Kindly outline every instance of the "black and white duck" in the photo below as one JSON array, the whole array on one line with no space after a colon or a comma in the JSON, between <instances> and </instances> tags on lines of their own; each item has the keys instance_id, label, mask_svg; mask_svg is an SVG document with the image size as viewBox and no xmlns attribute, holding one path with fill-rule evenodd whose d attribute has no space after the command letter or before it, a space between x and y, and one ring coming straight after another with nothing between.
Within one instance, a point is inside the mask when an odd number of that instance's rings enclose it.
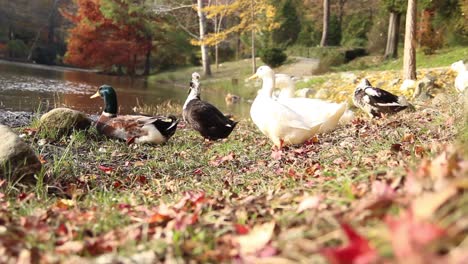
<instances>
[{"instance_id":1,"label":"black and white duck","mask_svg":"<svg viewBox=\"0 0 468 264\"><path fill-rule=\"evenodd\" d=\"M227 117L222 113L216 107L209 103L200 99L200 75L195 72L192 75L192 80L190 83L190 91L183 107L183 119L189 124L206 139L211 140L215 140L228 137L235 127L237 123Z\"/></svg>"},{"instance_id":2,"label":"black and white duck","mask_svg":"<svg viewBox=\"0 0 468 264\"><path fill-rule=\"evenodd\" d=\"M390 114L398 112L403 110L411 106L407 101L404 96L397 96L389 92L379 88L373 87L367 79L363 79L356 88L354 93L353 100L354 104L368 114L371 118L376 117L380 117L384 114Z\"/></svg>"},{"instance_id":3,"label":"black and white duck","mask_svg":"<svg viewBox=\"0 0 468 264\"><path fill-rule=\"evenodd\" d=\"M109 137L125 140L128 144L135 143L143 143L160 144L165 142L176 132L178 121L175 116L154 116L132 115L117 115L118 109L117 96L115 91L110 85L102 85L95 94L90 97L92 98L101 97L104 101L105 107L101 115L98 120L96 125L98 132Z\"/></svg>"}]
</instances>

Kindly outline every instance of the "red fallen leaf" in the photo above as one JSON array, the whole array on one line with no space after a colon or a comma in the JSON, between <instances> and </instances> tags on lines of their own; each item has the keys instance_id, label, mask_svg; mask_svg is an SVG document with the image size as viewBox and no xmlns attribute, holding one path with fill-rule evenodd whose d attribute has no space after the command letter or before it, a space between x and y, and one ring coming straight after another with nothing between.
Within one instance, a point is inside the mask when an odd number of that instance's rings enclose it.
<instances>
[{"instance_id":1,"label":"red fallen leaf","mask_svg":"<svg viewBox=\"0 0 468 264\"><path fill-rule=\"evenodd\" d=\"M288 176L292 177L293 179L296 175L296 173L294 169L292 168L291 167L288 171Z\"/></svg>"},{"instance_id":2,"label":"red fallen leaf","mask_svg":"<svg viewBox=\"0 0 468 264\"><path fill-rule=\"evenodd\" d=\"M349 245L339 247L331 248L325 248L318 251L331 263L334 264L340 264L357 263L361 264L372 263L376 261L379 257L377 251L370 245L368 240L360 235L349 225L344 223L340 225L349 240Z\"/></svg>"},{"instance_id":3,"label":"red fallen leaf","mask_svg":"<svg viewBox=\"0 0 468 264\"><path fill-rule=\"evenodd\" d=\"M203 174L203 170L200 168L198 168L194 170L193 173L195 175L202 175Z\"/></svg>"},{"instance_id":4,"label":"red fallen leaf","mask_svg":"<svg viewBox=\"0 0 468 264\"><path fill-rule=\"evenodd\" d=\"M427 256L427 246L435 240L445 235L445 230L433 224L416 218L410 210L402 214L399 218L387 217L386 222L391 232L391 239L394 252L397 258L403 261L406 259L416 258Z\"/></svg>"},{"instance_id":5,"label":"red fallen leaf","mask_svg":"<svg viewBox=\"0 0 468 264\"><path fill-rule=\"evenodd\" d=\"M116 188L120 188L122 185L123 184L119 181L115 181L113 184L113 187Z\"/></svg>"},{"instance_id":6,"label":"red fallen leaf","mask_svg":"<svg viewBox=\"0 0 468 264\"><path fill-rule=\"evenodd\" d=\"M132 206L129 204L118 204L118 208L119 210L123 210L130 209Z\"/></svg>"},{"instance_id":7,"label":"red fallen leaf","mask_svg":"<svg viewBox=\"0 0 468 264\"><path fill-rule=\"evenodd\" d=\"M29 193L29 194L22 192L24 193L20 193L17 197L18 201L23 202L25 202L31 199L35 196L34 193Z\"/></svg>"},{"instance_id":8,"label":"red fallen leaf","mask_svg":"<svg viewBox=\"0 0 468 264\"><path fill-rule=\"evenodd\" d=\"M99 165L98 168L103 172L107 174L110 174L114 169L111 167L106 166L102 165Z\"/></svg>"},{"instance_id":9,"label":"red fallen leaf","mask_svg":"<svg viewBox=\"0 0 468 264\"><path fill-rule=\"evenodd\" d=\"M68 234L68 230L67 226L63 223L61 223L57 228L55 232L58 236L64 236Z\"/></svg>"},{"instance_id":10,"label":"red fallen leaf","mask_svg":"<svg viewBox=\"0 0 468 264\"><path fill-rule=\"evenodd\" d=\"M236 233L240 235L244 235L248 233L249 233L250 230L249 230L248 226L241 224L234 224L234 226Z\"/></svg>"},{"instance_id":11,"label":"red fallen leaf","mask_svg":"<svg viewBox=\"0 0 468 264\"><path fill-rule=\"evenodd\" d=\"M147 184L148 182L147 178L144 176L138 176L138 182L142 184Z\"/></svg>"}]
</instances>

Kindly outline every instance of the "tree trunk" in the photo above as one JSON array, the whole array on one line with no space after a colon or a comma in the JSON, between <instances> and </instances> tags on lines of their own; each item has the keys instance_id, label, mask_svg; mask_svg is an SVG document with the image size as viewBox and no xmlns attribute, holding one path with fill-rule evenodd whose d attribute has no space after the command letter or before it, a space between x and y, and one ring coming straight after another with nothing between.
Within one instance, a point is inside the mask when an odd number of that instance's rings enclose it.
<instances>
[{"instance_id":1,"label":"tree trunk","mask_svg":"<svg viewBox=\"0 0 468 264\"><path fill-rule=\"evenodd\" d=\"M344 14L344 7L347 1L348 0L339 0L338 3L338 20L340 28L344 28L342 26Z\"/></svg>"},{"instance_id":2,"label":"tree trunk","mask_svg":"<svg viewBox=\"0 0 468 264\"><path fill-rule=\"evenodd\" d=\"M255 29L252 29L251 34L251 48L252 66L252 73L254 73L256 72L256 68L255 49ZM252 22L253 24L255 14L254 7L254 0L251 0L251 16Z\"/></svg>"},{"instance_id":3,"label":"tree trunk","mask_svg":"<svg viewBox=\"0 0 468 264\"><path fill-rule=\"evenodd\" d=\"M322 36L320 44L321 47L323 47L327 46L327 42L329 25L330 8L330 4L329 0L323 0L323 7L324 11L323 18L323 29Z\"/></svg>"},{"instance_id":4,"label":"tree trunk","mask_svg":"<svg viewBox=\"0 0 468 264\"><path fill-rule=\"evenodd\" d=\"M143 75L147 76L148 75L150 74L151 64L151 55L152 47L151 40L147 51L145 57L145 63Z\"/></svg>"},{"instance_id":5,"label":"tree trunk","mask_svg":"<svg viewBox=\"0 0 468 264\"><path fill-rule=\"evenodd\" d=\"M206 23L206 19L205 15L203 11L203 0L197 0L197 12L199 19L199 35L201 43L201 51L202 59L203 71L205 76L211 76L211 71L209 58L208 53L208 49L204 43L203 42L205 34Z\"/></svg>"},{"instance_id":6,"label":"tree trunk","mask_svg":"<svg viewBox=\"0 0 468 264\"><path fill-rule=\"evenodd\" d=\"M415 52L416 40L415 36L416 30L416 22L417 0L408 0L408 4L406 17L405 36L404 51L404 55L403 62L404 60L403 71L403 75L404 79L416 80L416 59Z\"/></svg>"},{"instance_id":7,"label":"tree trunk","mask_svg":"<svg viewBox=\"0 0 468 264\"><path fill-rule=\"evenodd\" d=\"M385 56L384 54L385 59L393 58L397 58L398 54L399 31L399 27L401 18L401 14L396 12L391 12L390 15L389 20L389 24L387 36L387 40L385 52Z\"/></svg>"}]
</instances>

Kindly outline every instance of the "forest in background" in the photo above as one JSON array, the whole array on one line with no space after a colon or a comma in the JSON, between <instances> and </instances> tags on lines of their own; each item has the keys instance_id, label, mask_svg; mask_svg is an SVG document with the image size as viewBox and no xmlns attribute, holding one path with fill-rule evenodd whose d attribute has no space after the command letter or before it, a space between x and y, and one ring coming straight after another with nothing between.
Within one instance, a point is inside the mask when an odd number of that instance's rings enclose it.
<instances>
[{"instance_id":1,"label":"forest in background","mask_svg":"<svg viewBox=\"0 0 468 264\"><path fill-rule=\"evenodd\" d=\"M0 0L0 57L51 65L73 65L79 67L97 69L107 73L134 75L144 75L181 66L204 64L204 72L210 74L210 63L215 67L221 62L259 56L276 64L281 64L285 58L283 54L320 58L341 63L365 54L380 54L388 58L398 58L398 45L403 42L407 0L284 0L280 1L262 0L200 0L196 1L142 0L56 0L10 1ZM428 55L441 48L468 44L468 0L419 0L418 4L417 21L417 47ZM351 57L342 59L343 54Z\"/></svg>"}]
</instances>

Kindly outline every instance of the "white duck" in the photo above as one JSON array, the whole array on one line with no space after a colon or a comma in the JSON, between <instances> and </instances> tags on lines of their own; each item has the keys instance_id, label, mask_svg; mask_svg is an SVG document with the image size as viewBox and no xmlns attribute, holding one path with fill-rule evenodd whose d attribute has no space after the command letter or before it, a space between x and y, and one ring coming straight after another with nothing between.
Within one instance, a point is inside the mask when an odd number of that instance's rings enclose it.
<instances>
[{"instance_id":1,"label":"white duck","mask_svg":"<svg viewBox=\"0 0 468 264\"><path fill-rule=\"evenodd\" d=\"M320 129L322 122L318 121L309 121L305 118L288 107L273 99L272 94L275 83L274 73L265 69L265 66L261 66L257 71L250 79L261 78L263 81L262 87L259 91L251 107L250 113L253 121L262 133L272 140L275 146L280 148L285 145L300 144L314 136Z\"/></svg>"},{"instance_id":2,"label":"white duck","mask_svg":"<svg viewBox=\"0 0 468 264\"><path fill-rule=\"evenodd\" d=\"M456 62L451 65L451 70L457 72L457 78L456 76L455 81L454 85L456 89L459 93L463 93L464 91L468 86L468 70L467 70L465 65L462 60Z\"/></svg>"},{"instance_id":3,"label":"white duck","mask_svg":"<svg viewBox=\"0 0 468 264\"><path fill-rule=\"evenodd\" d=\"M347 103L334 103L318 99L302 98L295 98L294 95L295 86L294 82L289 75L283 74L275 74L271 68L263 65L261 70L269 73L264 76L274 76L275 82L274 86L281 89L280 93L277 99L280 103L290 108L297 113L301 115L306 122L321 122L323 123L318 133L325 133L334 130L340 121L343 125L344 124L350 121L353 117L353 112L347 110Z\"/></svg>"}]
</instances>

